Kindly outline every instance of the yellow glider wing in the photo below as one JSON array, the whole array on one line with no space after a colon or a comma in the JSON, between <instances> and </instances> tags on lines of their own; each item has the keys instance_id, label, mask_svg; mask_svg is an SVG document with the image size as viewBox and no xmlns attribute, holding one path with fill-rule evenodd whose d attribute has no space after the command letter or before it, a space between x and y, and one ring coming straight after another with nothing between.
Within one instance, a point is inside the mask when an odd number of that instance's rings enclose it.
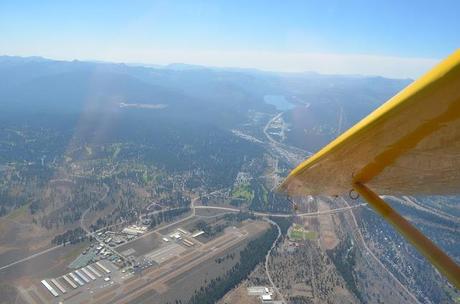
<instances>
[{"instance_id":1,"label":"yellow glider wing","mask_svg":"<svg viewBox=\"0 0 460 304\"><path fill-rule=\"evenodd\" d=\"M376 212L392 225L426 257L455 287L460 289L460 266L376 194L408 195L415 194L460 194L460 49L450 56L425 75L413 83L314 155L295 168L281 185L280 190L292 195L341 195L353 189L366 199Z\"/></svg>"},{"instance_id":2,"label":"yellow glider wing","mask_svg":"<svg viewBox=\"0 0 460 304\"><path fill-rule=\"evenodd\" d=\"M417 194L455 194L460 192L460 48L425 75L396 95L372 113L294 169L280 187L281 191L294 195L339 195L349 192L354 183L365 184L380 194L406 195Z\"/></svg>"}]
</instances>

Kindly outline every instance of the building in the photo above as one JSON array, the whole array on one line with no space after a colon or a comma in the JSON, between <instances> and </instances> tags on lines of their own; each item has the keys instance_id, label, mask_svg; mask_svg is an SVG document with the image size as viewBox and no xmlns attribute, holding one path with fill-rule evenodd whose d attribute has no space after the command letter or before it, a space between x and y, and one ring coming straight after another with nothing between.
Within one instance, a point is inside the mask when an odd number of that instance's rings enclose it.
<instances>
[{"instance_id":1,"label":"building","mask_svg":"<svg viewBox=\"0 0 460 304\"><path fill-rule=\"evenodd\" d=\"M252 287L248 287L247 289L248 295L253 296L261 296L270 292L268 288L263 286L254 286Z\"/></svg>"},{"instance_id":2,"label":"building","mask_svg":"<svg viewBox=\"0 0 460 304\"><path fill-rule=\"evenodd\" d=\"M201 230L201 231L196 232L192 234L192 238L193 236L194 238L199 236L205 233L204 232L204 231Z\"/></svg>"},{"instance_id":3,"label":"building","mask_svg":"<svg viewBox=\"0 0 460 304\"><path fill-rule=\"evenodd\" d=\"M147 229L147 227L143 226L132 225L132 226L127 227L122 230L122 234L123 233L130 235L140 235L144 234Z\"/></svg>"},{"instance_id":4,"label":"building","mask_svg":"<svg viewBox=\"0 0 460 304\"><path fill-rule=\"evenodd\" d=\"M254 286L252 287L248 287L247 290L249 296L257 296L261 301L261 303L268 304L278 303L278 301L274 301L273 298L273 290L270 288L263 286Z\"/></svg>"},{"instance_id":5,"label":"building","mask_svg":"<svg viewBox=\"0 0 460 304\"><path fill-rule=\"evenodd\" d=\"M260 296L261 299L263 303L270 302L272 301L272 295L268 294L264 294Z\"/></svg>"},{"instance_id":6,"label":"building","mask_svg":"<svg viewBox=\"0 0 460 304\"><path fill-rule=\"evenodd\" d=\"M179 240L181 237L180 233L178 232L176 232L168 236L172 239Z\"/></svg>"},{"instance_id":7,"label":"building","mask_svg":"<svg viewBox=\"0 0 460 304\"><path fill-rule=\"evenodd\" d=\"M177 230L181 233L185 235L188 235L189 233L189 232L183 229L179 228Z\"/></svg>"}]
</instances>

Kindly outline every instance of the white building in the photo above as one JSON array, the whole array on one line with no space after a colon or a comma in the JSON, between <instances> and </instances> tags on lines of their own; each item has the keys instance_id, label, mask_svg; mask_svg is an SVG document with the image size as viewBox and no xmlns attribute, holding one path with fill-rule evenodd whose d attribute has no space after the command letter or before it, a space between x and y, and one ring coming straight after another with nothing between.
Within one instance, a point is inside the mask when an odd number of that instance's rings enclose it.
<instances>
[{"instance_id":1,"label":"white building","mask_svg":"<svg viewBox=\"0 0 460 304\"><path fill-rule=\"evenodd\" d=\"M252 287L248 287L247 289L248 295L253 296L261 296L270 292L268 288L263 286L254 286Z\"/></svg>"},{"instance_id":2,"label":"white building","mask_svg":"<svg viewBox=\"0 0 460 304\"><path fill-rule=\"evenodd\" d=\"M265 294L261 295L261 298L262 302L271 302L272 300L272 296L269 294Z\"/></svg>"},{"instance_id":3,"label":"white building","mask_svg":"<svg viewBox=\"0 0 460 304\"><path fill-rule=\"evenodd\" d=\"M123 229L122 232L123 233L130 235L141 235L146 231L146 227L141 227L134 225L132 226L130 226Z\"/></svg>"}]
</instances>

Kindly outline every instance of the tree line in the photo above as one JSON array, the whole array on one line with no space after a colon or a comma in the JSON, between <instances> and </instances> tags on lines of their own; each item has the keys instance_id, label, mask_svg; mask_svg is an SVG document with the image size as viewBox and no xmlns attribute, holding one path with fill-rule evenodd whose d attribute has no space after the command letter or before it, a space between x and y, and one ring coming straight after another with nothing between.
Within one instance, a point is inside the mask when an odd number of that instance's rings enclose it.
<instances>
[{"instance_id":1,"label":"tree line","mask_svg":"<svg viewBox=\"0 0 460 304\"><path fill-rule=\"evenodd\" d=\"M189 301L189 304L208 304L215 303L244 279L245 279L256 266L258 264L264 260L267 252L273 243L277 236L277 228L272 227L260 237L249 242L245 249L240 252L240 261L236 264L222 276L211 280L208 285L195 291L195 293Z\"/></svg>"},{"instance_id":2,"label":"tree line","mask_svg":"<svg viewBox=\"0 0 460 304\"><path fill-rule=\"evenodd\" d=\"M174 220L175 218L180 216L185 213L189 212L192 209L189 207L183 207L179 208L170 210L162 211L157 214L151 215L149 219L151 220L150 225L149 225L151 229L164 222L170 222Z\"/></svg>"},{"instance_id":3,"label":"tree line","mask_svg":"<svg viewBox=\"0 0 460 304\"><path fill-rule=\"evenodd\" d=\"M72 230L68 230L62 234L55 236L51 242L53 243L51 244L59 245L63 244L65 245L69 243L71 244L75 244L83 241L87 239L86 234L84 230L80 227L79 227Z\"/></svg>"}]
</instances>

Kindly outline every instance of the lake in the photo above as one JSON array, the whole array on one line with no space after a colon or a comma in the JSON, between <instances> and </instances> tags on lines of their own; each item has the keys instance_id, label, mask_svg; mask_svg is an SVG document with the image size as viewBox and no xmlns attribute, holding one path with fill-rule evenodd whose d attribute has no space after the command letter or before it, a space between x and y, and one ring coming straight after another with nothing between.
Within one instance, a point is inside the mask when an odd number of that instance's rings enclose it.
<instances>
[{"instance_id":1,"label":"lake","mask_svg":"<svg viewBox=\"0 0 460 304\"><path fill-rule=\"evenodd\" d=\"M274 105L278 110L282 110L283 111L288 110L294 108L294 105L288 101L287 100L284 95L265 95L264 98L265 103L272 105Z\"/></svg>"}]
</instances>

